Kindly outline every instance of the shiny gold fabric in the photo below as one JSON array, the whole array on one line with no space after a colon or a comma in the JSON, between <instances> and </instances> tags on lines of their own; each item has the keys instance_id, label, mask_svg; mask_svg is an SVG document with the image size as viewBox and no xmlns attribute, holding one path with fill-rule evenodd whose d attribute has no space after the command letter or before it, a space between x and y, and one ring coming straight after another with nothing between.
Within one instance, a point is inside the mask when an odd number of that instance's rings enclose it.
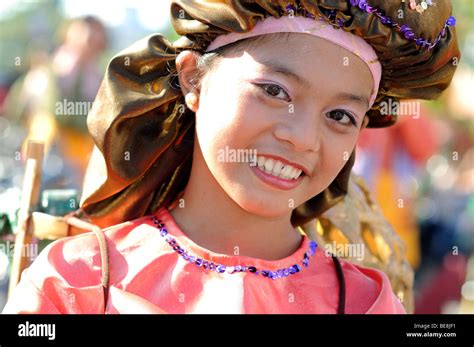
<instances>
[{"instance_id":1,"label":"shiny gold fabric","mask_svg":"<svg viewBox=\"0 0 474 347\"><path fill-rule=\"evenodd\" d=\"M230 32L250 31L257 21L269 16L278 17L285 14L284 10L287 5L296 5L296 1L259 1L180 0L171 2L171 21L180 39L173 43L157 33L139 42L112 59L93 107L88 117L88 127L97 147L94 152L86 178L81 204L83 217L102 227L137 218L162 206L168 206L179 197L188 180L191 166L194 128L194 113L186 108L176 75L175 58L183 50L192 49L202 52L216 36ZM328 19L328 10L334 10L335 19L342 19L346 22L343 28L365 39L377 53L383 68L382 79L376 103L368 113L370 127L387 126L395 122L396 117L392 115L381 116L378 110L381 102L388 99L411 98L434 99L449 85L455 69L454 59L460 58L454 27L448 27L446 35L433 50L418 47L390 28L381 24L379 19L352 6L345 0L303 0L299 3L311 14ZM343 199L347 191L348 181L355 158L353 154L337 177L326 190L293 211L292 221L294 225L301 225L313 219ZM401 24L408 24L416 35L433 41L442 29L446 20L451 14L450 1L439 1L422 14L411 10L404 11L404 18L397 21ZM402 1L388 0L369 0L370 4L384 10L391 18L397 18Z\"/></svg>"}]
</instances>

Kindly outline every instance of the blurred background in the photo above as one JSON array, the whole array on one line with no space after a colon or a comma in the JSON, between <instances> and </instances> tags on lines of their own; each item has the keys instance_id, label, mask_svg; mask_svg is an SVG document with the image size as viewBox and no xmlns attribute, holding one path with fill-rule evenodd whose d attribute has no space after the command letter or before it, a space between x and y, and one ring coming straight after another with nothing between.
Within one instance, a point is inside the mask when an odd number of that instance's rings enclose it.
<instances>
[{"instance_id":1,"label":"blurred background","mask_svg":"<svg viewBox=\"0 0 474 347\"><path fill-rule=\"evenodd\" d=\"M86 119L109 58L142 37L158 32L173 41L179 37L169 24L169 0L117 0L112 3L88 0L3 0L0 4L0 283L0 310L5 305L14 238L11 232L15 228L25 169L25 145L28 140L41 140L45 146L41 183L42 195L38 209L50 214L61 215L78 208L84 174L93 144L87 132ZM406 257L415 271L415 313L474 313L474 27L474 2L470 0L453 0L454 13L462 56L452 84L439 100L431 102L411 101L413 109L394 126L386 129L364 130L359 141L354 171L364 177L375 199L380 205L385 216L406 244Z\"/></svg>"}]
</instances>

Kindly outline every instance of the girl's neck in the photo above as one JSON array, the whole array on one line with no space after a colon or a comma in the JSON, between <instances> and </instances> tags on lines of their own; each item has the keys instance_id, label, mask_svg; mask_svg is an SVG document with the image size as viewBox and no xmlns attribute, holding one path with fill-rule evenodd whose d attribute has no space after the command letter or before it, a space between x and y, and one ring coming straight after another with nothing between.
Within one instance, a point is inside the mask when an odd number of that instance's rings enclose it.
<instances>
[{"instance_id":1,"label":"girl's neck","mask_svg":"<svg viewBox=\"0 0 474 347\"><path fill-rule=\"evenodd\" d=\"M212 252L231 255L238 255L269 260L275 260L284 258L294 253L301 245L302 237L290 223L291 211L286 215L276 218L268 218L249 213L236 204L219 185L203 160L194 160L190 177L182 198L183 205L178 204L170 213L187 236L196 243Z\"/></svg>"}]
</instances>

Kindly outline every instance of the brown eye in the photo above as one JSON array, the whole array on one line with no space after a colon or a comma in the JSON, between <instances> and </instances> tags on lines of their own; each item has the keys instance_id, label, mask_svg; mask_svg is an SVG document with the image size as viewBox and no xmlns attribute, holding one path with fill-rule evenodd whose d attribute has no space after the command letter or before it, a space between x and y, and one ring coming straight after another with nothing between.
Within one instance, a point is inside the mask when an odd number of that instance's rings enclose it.
<instances>
[{"instance_id":1,"label":"brown eye","mask_svg":"<svg viewBox=\"0 0 474 347\"><path fill-rule=\"evenodd\" d=\"M275 84L259 84L258 86L264 90L266 94L267 94L272 97L288 101L292 101L291 100L288 94L284 89L279 86ZM282 96L283 94L283 98L279 97L279 95Z\"/></svg>"},{"instance_id":2,"label":"brown eye","mask_svg":"<svg viewBox=\"0 0 474 347\"><path fill-rule=\"evenodd\" d=\"M337 121L339 123L345 125L349 125L351 122L354 126L358 126L353 115L345 110L338 109L328 112L326 115L327 117Z\"/></svg>"}]
</instances>

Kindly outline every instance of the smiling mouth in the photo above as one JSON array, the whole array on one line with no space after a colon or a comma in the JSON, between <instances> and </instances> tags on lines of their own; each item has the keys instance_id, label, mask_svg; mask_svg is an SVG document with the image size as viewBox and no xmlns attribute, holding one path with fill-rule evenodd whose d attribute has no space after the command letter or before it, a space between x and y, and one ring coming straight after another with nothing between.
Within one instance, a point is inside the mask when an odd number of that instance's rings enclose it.
<instances>
[{"instance_id":1,"label":"smiling mouth","mask_svg":"<svg viewBox=\"0 0 474 347\"><path fill-rule=\"evenodd\" d=\"M306 175L303 170L292 165L281 161L277 159L267 157L263 155L257 155L257 158L253 157L251 163L259 170L266 174L280 179L292 181L298 180L301 177Z\"/></svg>"}]
</instances>

